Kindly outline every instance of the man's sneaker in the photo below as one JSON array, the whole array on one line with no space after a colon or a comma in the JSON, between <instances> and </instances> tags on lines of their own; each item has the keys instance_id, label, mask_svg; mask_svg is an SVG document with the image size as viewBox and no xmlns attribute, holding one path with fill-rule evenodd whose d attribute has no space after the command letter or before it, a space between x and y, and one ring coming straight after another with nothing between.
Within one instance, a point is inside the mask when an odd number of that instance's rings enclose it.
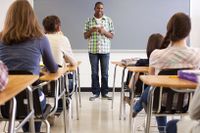
<instances>
[{"instance_id":1,"label":"man's sneaker","mask_svg":"<svg viewBox=\"0 0 200 133\"><path fill-rule=\"evenodd\" d=\"M97 95L94 95L90 97L89 100L89 101L93 101L100 96Z\"/></svg>"},{"instance_id":2,"label":"man's sneaker","mask_svg":"<svg viewBox=\"0 0 200 133\"><path fill-rule=\"evenodd\" d=\"M108 95L104 95L103 94L102 99L108 100L112 100L112 97L106 96Z\"/></svg>"}]
</instances>

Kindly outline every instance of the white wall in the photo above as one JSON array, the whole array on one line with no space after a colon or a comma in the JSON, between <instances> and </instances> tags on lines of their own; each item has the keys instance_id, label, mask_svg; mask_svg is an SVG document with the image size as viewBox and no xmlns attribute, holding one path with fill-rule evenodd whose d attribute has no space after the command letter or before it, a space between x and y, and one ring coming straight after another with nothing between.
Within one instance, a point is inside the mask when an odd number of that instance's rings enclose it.
<instances>
[{"instance_id":1,"label":"white wall","mask_svg":"<svg viewBox=\"0 0 200 133\"><path fill-rule=\"evenodd\" d=\"M10 5L14 0L1 0L0 5L0 32L2 29L4 24L5 16L6 18L6 13L8 9L8 8Z\"/></svg>"},{"instance_id":2,"label":"white wall","mask_svg":"<svg viewBox=\"0 0 200 133\"><path fill-rule=\"evenodd\" d=\"M192 24L192 28L190 36L191 42L191 46L198 47L200 48L200 10L199 6L200 4L200 0L191 0L190 3L191 4L190 9L190 13Z\"/></svg>"},{"instance_id":3,"label":"white wall","mask_svg":"<svg viewBox=\"0 0 200 133\"><path fill-rule=\"evenodd\" d=\"M2 30L4 23L4 22L6 15L8 9L12 2L16 0L0 0L0 32ZM28 0L31 4L33 7L33 0Z\"/></svg>"}]
</instances>

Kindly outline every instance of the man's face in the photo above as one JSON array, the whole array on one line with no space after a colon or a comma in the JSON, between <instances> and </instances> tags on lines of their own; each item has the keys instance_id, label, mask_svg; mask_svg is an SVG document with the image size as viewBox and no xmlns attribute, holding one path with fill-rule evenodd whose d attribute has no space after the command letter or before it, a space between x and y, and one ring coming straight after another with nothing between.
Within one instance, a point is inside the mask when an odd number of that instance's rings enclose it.
<instances>
[{"instance_id":1,"label":"man's face","mask_svg":"<svg viewBox=\"0 0 200 133\"><path fill-rule=\"evenodd\" d=\"M103 5L99 4L94 8L95 12L95 16L98 17L102 17L103 15L103 8L104 10Z\"/></svg>"}]
</instances>

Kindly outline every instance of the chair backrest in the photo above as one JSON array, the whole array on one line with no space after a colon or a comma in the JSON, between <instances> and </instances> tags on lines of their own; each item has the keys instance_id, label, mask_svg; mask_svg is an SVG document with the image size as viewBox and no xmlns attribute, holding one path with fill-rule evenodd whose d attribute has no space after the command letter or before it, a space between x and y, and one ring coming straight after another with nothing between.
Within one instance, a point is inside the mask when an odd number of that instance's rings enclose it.
<instances>
[{"instance_id":1,"label":"chair backrest","mask_svg":"<svg viewBox=\"0 0 200 133\"><path fill-rule=\"evenodd\" d=\"M189 92L178 92L172 89L168 88L169 89L164 88L161 90L160 88L156 88L154 92L154 96L153 109L154 112L161 113L171 114L176 113L183 113L187 112L189 106L190 94ZM157 75L177 75L178 70L183 70L181 69L167 69L160 71L161 72ZM161 104L163 103L159 101L161 100L165 100L166 101L164 106ZM188 101L187 102L185 105L184 101ZM174 103L178 103L175 105L174 107ZM161 98L162 96L162 99Z\"/></svg>"},{"instance_id":2,"label":"chair backrest","mask_svg":"<svg viewBox=\"0 0 200 133\"><path fill-rule=\"evenodd\" d=\"M27 116L27 115L29 111L27 104L28 104L28 98L27 100L28 94L27 89L23 91L16 96L17 103L16 118L17 119L21 119ZM42 112L41 105L37 103L40 103L39 96L39 89L35 89L33 92L33 99L34 99L33 101L35 113L36 116L41 115L42 115ZM9 113L10 103L9 101L4 104L6 105L1 106L1 112L3 117L5 118L9 118ZM28 71L20 70L13 70L9 71L9 74L12 75L32 75L32 73Z\"/></svg>"}]
</instances>

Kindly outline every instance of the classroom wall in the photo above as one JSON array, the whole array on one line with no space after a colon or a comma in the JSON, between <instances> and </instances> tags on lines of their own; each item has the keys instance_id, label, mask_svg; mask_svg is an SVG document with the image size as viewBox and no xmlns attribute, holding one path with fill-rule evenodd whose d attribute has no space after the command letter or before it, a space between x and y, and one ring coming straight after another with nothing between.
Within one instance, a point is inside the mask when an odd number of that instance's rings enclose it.
<instances>
[{"instance_id":1,"label":"classroom wall","mask_svg":"<svg viewBox=\"0 0 200 133\"><path fill-rule=\"evenodd\" d=\"M1 0L0 5L0 30L2 30L4 24L5 16L6 18L6 13L8 9L8 8L10 5L14 0Z\"/></svg>"},{"instance_id":2,"label":"classroom wall","mask_svg":"<svg viewBox=\"0 0 200 133\"><path fill-rule=\"evenodd\" d=\"M189 6L190 0L126 0L125 2L122 0L101 0L105 6L105 14L112 18L114 24L115 32L115 37L113 38L111 48L119 50L123 49L130 50L128 49L138 50L145 49L146 45L146 39L150 34L154 33L158 33L165 34L165 26L168 19L176 12L184 12L189 14ZM67 35L70 41L73 45L73 49L87 49L87 41L83 39L83 34L84 24L88 17L93 16L94 10L94 5L97 0L38 0L34 0L34 8L38 17L40 23L42 23L43 18L48 15L55 14L59 16L61 20L62 26L62 32Z\"/></svg>"},{"instance_id":3,"label":"classroom wall","mask_svg":"<svg viewBox=\"0 0 200 133\"><path fill-rule=\"evenodd\" d=\"M191 42L191 46L197 47L200 48L200 7L199 9L200 1L198 0L191 0L190 5L191 3L190 8L190 14L192 21L192 28L190 36Z\"/></svg>"},{"instance_id":4,"label":"classroom wall","mask_svg":"<svg viewBox=\"0 0 200 133\"><path fill-rule=\"evenodd\" d=\"M4 24L5 16L6 18L6 13L9 7L13 1L16 1L14 0L0 0L0 32L2 29ZM33 7L33 0L28 0L31 4Z\"/></svg>"}]
</instances>

